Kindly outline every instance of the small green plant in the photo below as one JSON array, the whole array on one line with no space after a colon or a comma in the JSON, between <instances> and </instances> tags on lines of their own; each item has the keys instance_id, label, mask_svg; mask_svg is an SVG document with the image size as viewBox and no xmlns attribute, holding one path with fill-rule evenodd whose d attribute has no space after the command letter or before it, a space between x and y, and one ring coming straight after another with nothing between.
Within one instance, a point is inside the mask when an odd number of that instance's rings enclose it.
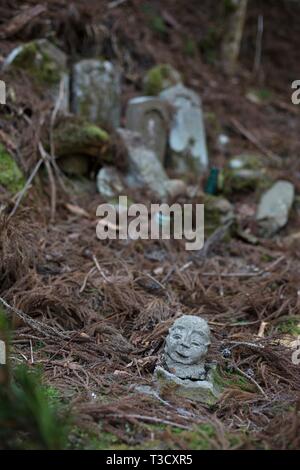
<instances>
[{"instance_id":1,"label":"small green plant","mask_svg":"<svg viewBox=\"0 0 300 470\"><path fill-rule=\"evenodd\" d=\"M295 336L299 336L300 334L300 317L296 318L293 318L285 320L280 323L278 327L278 331L283 334L289 334Z\"/></svg>"},{"instance_id":2,"label":"small green plant","mask_svg":"<svg viewBox=\"0 0 300 470\"><path fill-rule=\"evenodd\" d=\"M63 449L65 445L68 426L66 422L57 390L52 387L48 387L42 384L40 368L31 369L25 364L12 368L11 364L9 362L1 366L0 385L0 449ZM8 345L9 341L10 331L4 313L0 311L0 336Z\"/></svg>"},{"instance_id":3,"label":"small green plant","mask_svg":"<svg viewBox=\"0 0 300 470\"><path fill-rule=\"evenodd\" d=\"M201 40L200 45L200 49L202 52L207 62L211 64L215 63L216 60L218 55L218 48L220 40L220 32L216 29L211 27L208 31L204 38Z\"/></svg>"},{"instance_id":4,"label":"small green plant","mask_svg":"<svg viewBox=\"0 0 300 470\"><path fill-rule=\"evenodd\" d=\"M148 25L153 31L163 36L167 34L167 26L162 16L160 15L158 10L148 3L147 3L142 6L142 9L146 17Z\"/></svg>"},{"instance_id":5,"label":"small green plant","mask_svg":"<svg viewBox=\"0 0 300 470\"><path fill-rule=\"evenodd\" d=\"M154 31L162 35L166 34L167 32L167 28L165 23L162 17L158 16L154 15L156 16L153 16L150 22L150 26L153 30Z\"/></svg>"},{"instance_id":6,"label":"small green plant","mask_svg":"<svg viewBox=\"0 0 300 470\"><path fill-rule=\"evenodd\" d=\"M6 150L0 142L0 185L7 189L9 192L15 193L19 191L24 187L25 181L23 176L17 164L13 158Z\"/></svg>"},{"instance_id":7,"label":"small green plant","mask_svg":"<svg viewBox=\"0 0 300 470\"><path fill-rule=\"evenodd\" d=\"M198 49L197 43L196 42L193 38L189 37L184 41L184 52L187 56L191 57L195 57L197 53Z\"/></svg>"},{"instance_id":8,"label":"small green plant","mask_svg":"<svg viewBox=\"0 0 300 470\"><path fill-rule=\"evenodd\" d=\"M1 448L6 449L63 449L66 441L66 426L62 418L59 417L59 407L57 403L57 396L54 400L53 393L41 384L40 377L34 373L25 365L21 365L13 370L11 379L8 384L0 384L0 438Z\"/></svg>"}]
</instances>

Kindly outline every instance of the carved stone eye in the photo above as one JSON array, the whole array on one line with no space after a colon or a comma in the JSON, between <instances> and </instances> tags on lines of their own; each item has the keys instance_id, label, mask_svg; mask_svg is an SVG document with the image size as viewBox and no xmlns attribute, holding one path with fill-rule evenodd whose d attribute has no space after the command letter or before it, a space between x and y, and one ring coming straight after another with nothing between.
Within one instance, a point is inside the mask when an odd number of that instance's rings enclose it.
<instances>
[{"instance_id":1,"label":"carved stone eye","mask_svg":"<svg viewBox=\"0 0 300 470\"><path fill-rule=\"evenodd\" d=\"M175 340L178 340L182 338L182 336L178 334L174 334L173 337Z\"/></svg>"}]
</instances>

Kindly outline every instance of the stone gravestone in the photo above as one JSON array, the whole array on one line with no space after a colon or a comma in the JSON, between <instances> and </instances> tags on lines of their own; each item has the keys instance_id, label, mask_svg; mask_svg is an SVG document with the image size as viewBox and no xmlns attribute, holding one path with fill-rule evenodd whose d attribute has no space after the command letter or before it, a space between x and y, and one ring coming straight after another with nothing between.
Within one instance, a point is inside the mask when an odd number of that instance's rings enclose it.
<instances>
[{"instance_id":1,"label":"stone gravestone","mask_svg":"<svg viewBox=\"0 0 300 470\"><path fill-rule=\"evenodd\" d=\"M168 136L169 118L168 107L165 101L154 97L137 97L130 100L127 106L126 117L126 127L131 130L140 133L146 146L154 151L154 152L162 163L164 163Z\"/></svg>"},{"instance_id":2,"label":"stone gravestone","mask_svg":"<svg viewBox=\"0 0 300 470\"><path fill-rule=\"evenodd\" d=\"M55 104L61 96L59 111L68 111L69 107L69 74L67 64L67 58L66 54L49 41L45 39L39 39L19 46L12 50L4 62L3 69L14 68L24 70L29 74L42 91L52 99Z\"/></svg>"},{"instance_id":3,"label":"stone gravestone","mask_svg":"<svg viewBox=\"0 0 300 470\"><path fill-rule=\"evenodd\" d=\"M207 151L205 129L201 101L198 95L193 91L180 84L160 92L160 98L167 101L174 109L174 111L169 138L169 145L172 153L173 167L180 173L189 170L200 173L208 167L208 155Z\"/></svg>"},{"instance_id":4,"label":"stone gravestone","mask_svg":"<svg viewBox=\"0 0 300 470\"><path fill-rule=\"evenodd\" d=\"M119 129L118 133L128 153L128 172L126 176L126 182L129 187L134 188L148 188L157 196L161 199L167 198L168 192L166 184L169 179L161 163L154 152L150 149L146 147L140 134L129 130Z\"/></svg>"},{"instance_id":5,"label":"stone gravestone","mask_svg":"<svg viewBox=\"0 0 300 470\"><path fill-rule=\"evenodd\" d=\"M73 71L73 76L71 102L72 112L91 122L101 125L116 128L120 127L121 103L121 79L119 71L111 62L97 59L85 59L75 64Z\"/></svg>"},{"instance_id":6,"label":"stone gravestone","mask_svg":"<svg viewBox=\"0 0 300 470\"><path fill-rule=\"evenodd\" d=\"M162 367L158 366L155 370L155 376L158 383L159 393L162 393L171 386L175 394L202 402L211 404L215 402L219 396L220 392L214 382L213 376L214 366L208 363L206 359L207 351L210 344L210 330L208 324L203 318L195 316L183 315L175 321L169 331L166 341Z\"/></svg>"}]
</instances>

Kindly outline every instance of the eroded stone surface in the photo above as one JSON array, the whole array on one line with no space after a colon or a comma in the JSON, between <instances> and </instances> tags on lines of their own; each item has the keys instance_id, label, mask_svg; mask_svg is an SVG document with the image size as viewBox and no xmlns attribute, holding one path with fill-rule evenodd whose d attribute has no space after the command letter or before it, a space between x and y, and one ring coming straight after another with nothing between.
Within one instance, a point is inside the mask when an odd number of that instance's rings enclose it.
<instances>
[{"instance_id":1,"label":"eroded stone surface","mask_svg":"<svg viewBox=\"0 0 300 470\"><path fill-rule=\"evenodd\" d=\"M171 88L165 90L160 94L160 98L167 101L173 107L174 111L169 138L169 145L172 152L172 162L173 166L179 173L188 170L200 172L206 169L208 165L208 157L203 112L200 97L193 91L179 84Z\"/></svg>"},{"instance_id":2,"label":"eroded stone surface","mask_svg":"<svg viewBox=\"0 0 300 470\"><path fill-rule=\"evenodd\" d=\"M160 396L164 396L165 391L170 393L170 387L174 394L199 402L207 404L214 404L218 399L220 395L220 390L213 381L213 369L207 373L207 380L199 380L181 379L161 367L157 367L155 370L155 377L158 383L159 391Z\"/></svg>"},{"instance_id":3,"label":"eroded stone surface","mask_svg":"<svg viewBox=\"0 0 300 470\"><path fill-rule=\"evenodd\" d=\"M214 383L213 376L213 366L207 363L206 359L207 351L211 341L210 336L210 330L207 322L202 318L195 316L184 315L176 320L170 329L166 341L162 367L157 367L155 371L155 376L157 380L160 393L163 393L165 388L171 385L175 393L188 398L207 403L213 403L219 397L219 391Z\"/></svg>"},{"instance_id":4,"label":"eroded stone surface","mask_svg":"<svg viewBox=\"0 0 300 470\"><path fill-rule=\"evenodd\" d=\"M128 102L126 116L126 127L130 130L141 133L144 144L152 150L157 155L161 162L164 162L168 136L169 118L168 108L165 101L154 97L137 97L132 99Z\"/></svg>"},{"instance_id":5,"label":"eroded stone surface","mask_svg":"<svg viewBox=\"0 0 300 470\"><path fill-rule=\"evenodd\" d=\"M97 177L97 190L103 197L107 199L115 197L122 193L124 190L124 186L122 182L121 177L117 169L111 166L112 167L104 167L99 170Z\"/></svg>"},{"instance_id":6,"label":"eroded stone surface","mask_svg":"<svg viewBox=\"0 0 300 470\"><path fill-rule=\"evenodd\" d=\"M119 129L118 132L128 152L128 172L126 176L126 182L129 187L134 188L142 188L149 189L157 196L162 199L166 198L168 193L165 184L168 179L168 177L160 161L152 150L145 147L141 135L138 133L123 129Z\"/></svg>"},{"instance_id":7,"label":"eroded stone surface","mask_svg":"<svg viewBox=\"0 0 300 470\"><path fill-rule=\"evenodd\" d=\"M102 60L92 59L84 59L74 65L73 72L72 95L71 99L72 107L72 111L76 114L92 122L102 126L106 126L114 128L118 128L120 124L121 106L121 80L119 71L111 62Z\"/></svg>"},{"instance_id":8,"label":"eroded stone surface","mask_svg":"<svg viewBox=\"0 0 300 470\"><path fill-rule=\"evenodd\" d=\"M175 321L169 331L166 341L164 356L165 363L169 371L178 377L184 379L202 380L205 376L205 358L210 341L210 332L209 327L206 321L200 317L184 315Z\"/></svg>"}]
</instances>

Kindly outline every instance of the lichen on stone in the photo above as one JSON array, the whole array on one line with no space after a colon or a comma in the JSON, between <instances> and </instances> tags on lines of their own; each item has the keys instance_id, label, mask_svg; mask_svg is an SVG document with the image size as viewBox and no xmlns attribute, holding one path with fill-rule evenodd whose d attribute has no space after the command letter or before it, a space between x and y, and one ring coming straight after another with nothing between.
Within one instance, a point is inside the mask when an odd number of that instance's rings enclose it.
<instances>
[{"instance_id":1,"label":"lichen on stone","mask_svg":"<svg viewBox=\"0 0 300 470\"><path fill-rule=\"evenodd\" d=\"M17 164L13 158L6 150L2 144L0 144L0 186L2 186L10 192L15 193L19 191L24 187L25 181L22 173Z\"/></svg>"}]
</instances>

